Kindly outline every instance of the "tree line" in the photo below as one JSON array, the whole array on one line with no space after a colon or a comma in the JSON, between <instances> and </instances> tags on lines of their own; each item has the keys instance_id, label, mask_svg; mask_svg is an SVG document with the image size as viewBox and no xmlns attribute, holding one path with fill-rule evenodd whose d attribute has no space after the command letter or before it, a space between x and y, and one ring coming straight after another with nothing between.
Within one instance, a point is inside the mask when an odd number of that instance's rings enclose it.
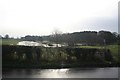
<instances>
[{"instance_id":1,"label":"tree line","mask_svg":"<svg viewBox=\"0 0 120 80\"><path fill-rule=\"evenodd\" d=\"M77 32L71 33L61 34L57 34L43 37L43 39L48 40L52 42L62 43L66 42L64 43L68 43L68 45L72 46L78 43L80 43L84 45L103 45L116 44L120 44L120 34L119 34L115 32L113 33L109 31L98 31L100 32L92 31L84 31L82 32Z\"/></svg>"},{"instance_id":2,"label":"tree line","mask_svg":"<svg viewBox=\"0 0 120 80\"><path fill-rule=\"evenodd\" d=\"M80 32L66 33L62 33L64 34L57 32L56 32L53 34L46 36L36 36L26 35L25 37L21 37L20 40L35 41L48 41L58 43L66 43L71 46L73 46L79 43L81 43L83 45L103 45L116 44L120 44L120 34L119 34L115 32L111 33L113 32L107 31L98 31L100 32L94 31L82 31L84 32ZM1 38L3 39L8 39L10 38L9 35L5 35L5 36Z\"/></svg>"}]
</instances>

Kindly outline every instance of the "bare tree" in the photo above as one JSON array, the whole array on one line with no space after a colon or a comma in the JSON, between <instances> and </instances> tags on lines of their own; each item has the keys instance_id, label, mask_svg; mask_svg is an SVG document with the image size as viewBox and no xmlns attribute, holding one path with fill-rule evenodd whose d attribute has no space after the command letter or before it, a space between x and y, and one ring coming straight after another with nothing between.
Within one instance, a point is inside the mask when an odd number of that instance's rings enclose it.
<instances>
[{"instance_id":1,"label":"bare tree","mask_svg":"<svg viewBox=\"0 0 120 80\"><path fill-rule=\"evenodd\" d=\"M53 41L54 41L57 45L58 48L58 44L61 42L61 38L62 32L60 30L56 29L52 32Z\"/></svg>"}]
</instances>

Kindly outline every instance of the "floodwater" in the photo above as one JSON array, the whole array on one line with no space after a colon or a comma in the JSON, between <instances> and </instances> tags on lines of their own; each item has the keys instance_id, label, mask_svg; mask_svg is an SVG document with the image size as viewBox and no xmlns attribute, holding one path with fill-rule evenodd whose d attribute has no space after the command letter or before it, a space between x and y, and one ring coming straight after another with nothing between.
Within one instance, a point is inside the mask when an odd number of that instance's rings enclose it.
<instances>
[{"instance_id":1,"label":"floodwater","mask_svg":"<svg viewBox=\"0 0 120 80\"><path fill-rule=\"evenodd\" d=\"M2 74L3 73L2 77L5 78L118 78L118 69L120 68L116 68L117 67L113 68L74 68L58 69L18 69L8 70L10 69L3 70Z\"/></svg>"}]
</instances>

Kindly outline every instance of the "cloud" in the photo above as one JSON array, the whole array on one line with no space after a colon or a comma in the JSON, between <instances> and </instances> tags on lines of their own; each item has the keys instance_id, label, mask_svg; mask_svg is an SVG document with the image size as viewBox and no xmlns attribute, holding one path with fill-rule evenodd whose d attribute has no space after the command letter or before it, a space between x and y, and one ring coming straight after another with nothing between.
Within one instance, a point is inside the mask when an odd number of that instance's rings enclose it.
<instances>
[{"instance_id":1,"label":"cloud","mask_svg":"<svg viewBox=\"0 0 120 80\"><path fill-rule=\"evenodd\" d=\"M71 32L85 30L98 30L103 29L116 31L117 29L117 23L115 15L117 15L117 8L118 0L1 0L0 3L0 25L2 33L2 34L6 34L7 33L13 35L17 35L19 36L28 34L39 35L50 34L53 30L54 28L58 28L64 32Z\"/></svg>"}]
</instances>

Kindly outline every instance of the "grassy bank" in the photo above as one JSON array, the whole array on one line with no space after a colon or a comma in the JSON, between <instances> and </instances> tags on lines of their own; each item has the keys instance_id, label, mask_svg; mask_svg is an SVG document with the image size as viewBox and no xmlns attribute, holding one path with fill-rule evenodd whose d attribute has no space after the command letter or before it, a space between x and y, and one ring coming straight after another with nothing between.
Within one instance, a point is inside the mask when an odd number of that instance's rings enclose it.
<instances>
[{"instance_id":1,"label":"grassy bank","mask_svg":"<svg viewBox=\"0 0 120 80\"><path fill-rule=\"evenodd\" d=\"M111 54L107 48L107 50L103 49L89 48L70 48L66 47L58 48L46 48L42 47L24 46L4 45L1 47L3 48L2 59L3 64L3 68L58 68L63 67L67 68L72 67L105 67L116 66L116 61L115 63L112 57Z\"/></svg>"},{"instance_id":2,"label":"grassy bank","mask_svg":"<svg viewBox=\"0 0 120 80\"><path fill-rule=\"evenodd\" d=\"M61 64L62 61L66 65L62 66L63 67L67 68L72 67L104 67L117 66L117 62L118 63L120 64L120 56L118 56L119 52L120 45L115 45L97 46L80 46L73 48L66 47L58 48L48 48L37 46L39 47L30 46L32 47L19 46L15 45L21 40L17 39L3 39L1 44L3 47L3 51L2 55L3 61L3 67L23 68L61 68ZM106 52L105 49L106 47L106 50L110 50L110 52ZM101 56L102 55L104 56Z\"/></svg>"},{"instance_id":3,"label":"grassy bank","mask_svg":"<svg viewBox=\"0 0 120 80\"><path fill-rule=\"evenodd\" d=\"M119 51L120 53L119 48L120 50L120 45L108 45L107 47L111 52L112 55L114 59L120 63L120 56Z\"/></svg>"},{"instance_id":4,"label":"grassy bank","mask_svg":"<svg viewBox=\"0 0 120 80\"><path fill-rule=\"evenodd\" d=\"M120 50L119 52L120 46L120 45L107 45L105 46L79 46L79 48L92 48L101 49L105 49L103 48L109 49L114 59L115 60L120 63L120 58L119 54Z\"/></svg>"}]
</instances>

